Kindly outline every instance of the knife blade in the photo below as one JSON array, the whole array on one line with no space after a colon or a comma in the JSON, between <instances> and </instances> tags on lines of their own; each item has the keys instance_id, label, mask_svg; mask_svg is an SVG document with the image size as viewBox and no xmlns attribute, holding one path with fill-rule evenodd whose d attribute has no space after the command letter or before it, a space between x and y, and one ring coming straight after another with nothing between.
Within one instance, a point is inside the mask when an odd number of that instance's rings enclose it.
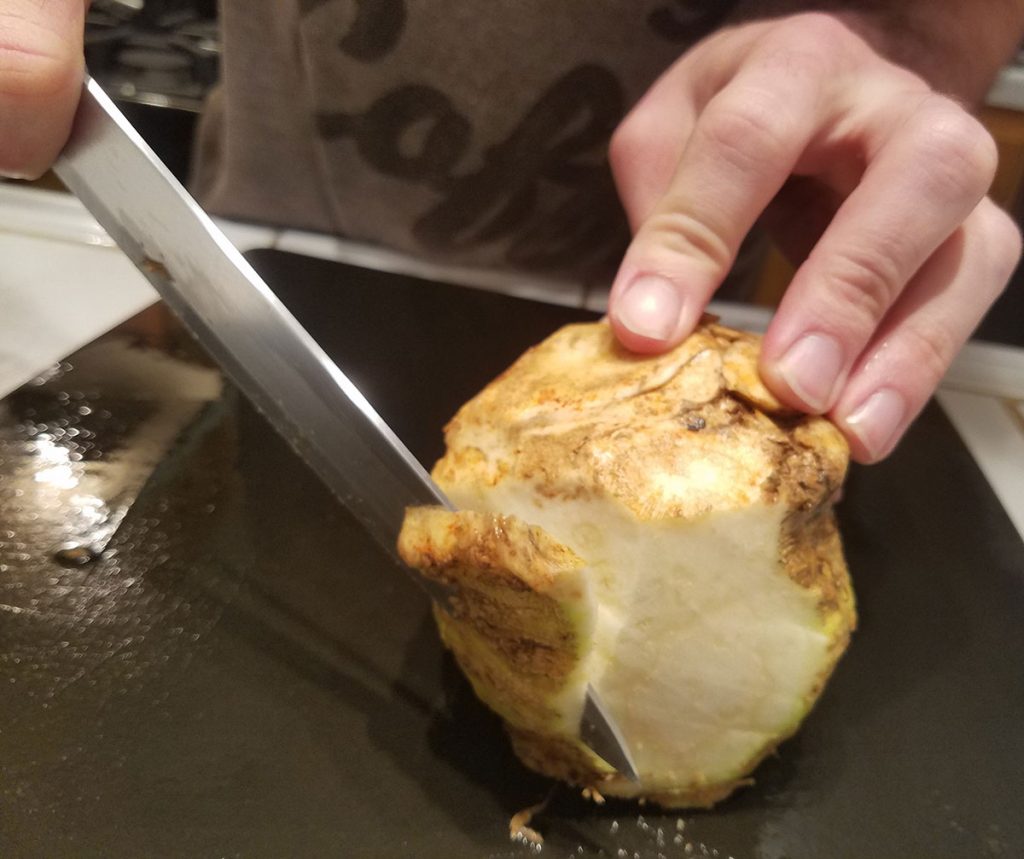
<instances>
[{"instance_id":1,"label":"knife blade","mask_svg":"<svg viewBox=\"0 0 1024 859\"><path fill-rule=\"evenodd\" d=\"M258 274L156 156L95 80L87 77L68 142L54 166L55 173L82 202L233 381L393 559L397 560L396 541L408 505L437 505L455 509L427 472L348 378L297 321ZM631 778L637 778L629 751L593 687L587 687L580 734L597 755ZM442 586L423 577L416 577L432 597L444 604L451 594Z\"/></svg>"}]
</instances>

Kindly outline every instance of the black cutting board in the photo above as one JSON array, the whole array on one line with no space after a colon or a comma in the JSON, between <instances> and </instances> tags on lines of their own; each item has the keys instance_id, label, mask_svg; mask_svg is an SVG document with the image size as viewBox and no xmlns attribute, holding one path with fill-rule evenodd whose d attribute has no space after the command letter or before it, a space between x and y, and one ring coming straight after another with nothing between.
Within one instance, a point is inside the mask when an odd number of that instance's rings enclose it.
<instances>
[{"instance_id":1,"label":"black cutting board","mask_svg":"<svg viewBox=\"0 0 1024 859\"><path fill-rule=\"evenodd\" d=\"M197 421L149 482L110 544L116 554L79 570L56 567L42 537L25 528L0 543L0 742L0 856L336 856L494 857L535 855L507 838L508 817L549 795L549 782L524 770L511 755L497 720L479 705L440 648L421 593L397 573L257 415L231 392ZM542 856L873 859L1024 856L1024 545L941 410L932 405L891 460L870 469L854 468L840 512L846 548L859 599L861 626L824 697L801 731L756 772L757 783L710 812L669 814L620 802L597 807L558 787L535 825L547 838ZM457 406L531 344L581 312L267 251L249 258L419 456L429 463L441 450L441 426ZM17 422L40 405L29 390L7 400L0 421ZM32 516L0 487L0 509L20 522Z\"/></svg>"}]
</instances>

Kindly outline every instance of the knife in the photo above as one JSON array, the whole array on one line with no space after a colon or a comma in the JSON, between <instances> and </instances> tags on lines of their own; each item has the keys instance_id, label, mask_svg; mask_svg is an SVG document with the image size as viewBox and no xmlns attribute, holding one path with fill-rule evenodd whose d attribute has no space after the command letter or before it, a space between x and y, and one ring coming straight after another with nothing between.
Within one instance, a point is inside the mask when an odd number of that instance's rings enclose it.
<instances>
[{"instance_id":1,"label":"knife","mask_svg":"<svg viewBox=\"0 0 1024 859\"><path fill-rule=\"evenodd\" d=\"M407 506L434 505L455 509L429 475L348 378L309 335L233 245L167 169L94 80L87 77L68 141L53 170L94 216L231 379L391 557L397 560L396 541ZM588 687L579 730L584 742L613 768L635 781L638 777L628 747L593 686ZM417 576L432 598L445 604L451 594L440 584Z\"/></svg>"}]
</instances>

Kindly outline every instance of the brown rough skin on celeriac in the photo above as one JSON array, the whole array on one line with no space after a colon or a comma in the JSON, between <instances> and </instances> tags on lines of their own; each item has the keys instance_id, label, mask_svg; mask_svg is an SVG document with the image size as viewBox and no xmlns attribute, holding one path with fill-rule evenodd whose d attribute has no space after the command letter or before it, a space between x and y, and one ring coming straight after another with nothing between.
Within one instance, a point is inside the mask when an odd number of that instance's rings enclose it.
<instances>
[{"instance_id":1,"label":"brown rough skin on celeriac","mask_svg":"<svg viewBox=\"0 0 1024 859\"><path fill-rule=\"evenodd\" d=\"M831 506L845 475L849 453L843 437L827 419L800 415L780 405L756 374L759 338L707 321L677 349L655 358L625 353L604 322L567 326L527 353L458 412L446 429L447 452L432 472L460 512L421 507L408 511L398 548L405 562L455 589L450 607L435 609L441 635L482 700L502 716L520 759L539 772L610 795L642 797L673 807L712 805L746 782L757 764L798 728L847 645L855 620L853 597ZM630 742L642 777L638 785L615 773L580 742L577 729L586 683L593 683Z\"/></svg>"}]
</instances>

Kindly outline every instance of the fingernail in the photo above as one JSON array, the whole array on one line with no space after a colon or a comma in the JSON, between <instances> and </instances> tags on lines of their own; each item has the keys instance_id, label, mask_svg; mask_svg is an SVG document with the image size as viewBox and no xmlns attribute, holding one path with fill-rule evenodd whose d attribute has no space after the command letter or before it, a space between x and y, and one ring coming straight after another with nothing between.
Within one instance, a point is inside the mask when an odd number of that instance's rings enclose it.
<instances>
[{"instance_id":1,"label":"fingernail","mask_svg":"<svg viewBox=\"0 0 1024 859\"><path fill-rule=\"evenodd\" d=\"M617 302L614 314L618 322L634 334L657 340L668 340L676 330L683 307L683 300L678 289L667 279L659 276L645 275L632 282Z\"/></svg>"},{"instance_id":2,"label":"fingernail","mask_svg":"<svg viewBox=\"0 0 1024 859\"><path fill-rule=\"evenodd\" d=\"M877 459L886 453L903 423L906 413L906 405L902 396L897 392L888 388L882 388L871 395L847 417L843 423L855 435L872 459Z\"/></svg>"},{"instance_id":3,"label":"fingernail","mask_svg":"<svg viewBox=\"0 0 1024 859\"><path fill-rule=\"evenodd\" d=\"M837 340L829 335L814 333L803 336L792 345L777 364L777 371L792 391L812 409L819 412L826 411L832 401L833 393L844 363L842 350Z\"/></svg>"}]
</instances>

